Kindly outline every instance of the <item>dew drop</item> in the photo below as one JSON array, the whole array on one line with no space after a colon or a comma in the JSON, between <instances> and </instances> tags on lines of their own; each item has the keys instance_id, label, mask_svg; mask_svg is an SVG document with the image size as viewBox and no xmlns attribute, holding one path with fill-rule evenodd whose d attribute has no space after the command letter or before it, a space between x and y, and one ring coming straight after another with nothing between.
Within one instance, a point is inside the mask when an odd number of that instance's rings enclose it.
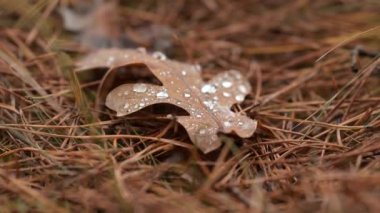
<instances>
[{"instance_id":1,"label":"dew drop","mask_svg":"<svg viewBox=\"0 0 380 213\"><path fill-rule=\"evenodd\" d=\"M156 94L156 97L160 99L164 99L169 97L169 96L166 90L162 91L161 91Z\"/></svg>"},{"instance_id":2,"label":"dew drop","mask_svg":"<svg viewBox=\"0 0 380 213\"><path fill-rule=\"evenodd\" d=\"M223 87L226 88L230 88L232 86L232 82L230 81L223 81L222 84Z\"/></svg>"},{"instance_id":3,"label":"dew drop","mask_svg":"<svg viewBox=\"0 0 380 213\"><path fill-rule=\"evenodd\" d=\"M136 83L138 84L134 84L133 87L133 91L138 93L142 93L147 91L147 86L145 84L141 83Z\"/></svg>"},{"instance_id":4,"label":"dew drop","mask_svg":"<svg viewBox=\"0 0 380 213\"><path fill-rule=\"evenodd\" d=\"M235 99L236 101L240 102L244 101L245 96L241 94L237 95L236 94Z\"/></svg>"},{"instance_id":5,"label":"dew drop","mask_svg":"<svg viewBox=\"0 0 380 213\"><path fill-rule=\"evenodd\" d=\"M182 70L181 73L183 76L186 76L187 74L186 70Z\"/></svg>"},{"instance_id":6,"label":"dew drop","mask_svg":"<svg viewBox=\"0 0 380 213\"><path fill-rule=\"evenodd\" d=\"M129 108L129 104L127 102L124 106L124 110L125 109Z\"/></svg>"},{"instance_id":7,"label":"dew drop","mask_svg":"<svg viewBox=\"0 0 380 213\"><path fill-rule=\"evenodd\" d=\"M146 105L144 104L146 103L143 102L139 103L140 108L141 107L144 107Z\"/></svg>"},{"instance_id":8,"label":"dew drop","mask_svg":"<svg viewBox=\"0 0 380 213\"><path fill-rule=\"evenodd\" d=\"M200 72L202 68L201 65L197 64L194 66L195 71Z\"/></svg>"},{"instance_id":9,"label":"dew drop","mask_svg":"<svg viewBox=\"0 0 380 213\"><path fill-rule=\"evenodd\" d=\"M214 105L213 101L209 100L203 102L209 109L213 109L214 107Z\"/></svg>"},{"instance_id":10,"label":"dew drop","mask_svg":"<svg viewBox=\"0 0 380 213\"><path fill-rule=\"evenodd\" d=\"M158 52L154 52L152 55L153 58L160 60L166 60L167 58L165 54L161 52L157 51Z\"/></svg>"},{"instance_id":11,"label":"dew drop","mask_svg":"<svg viewBox=\"0 0 380 213\"><path fill-rule=\"evenodd\" d=\"M224 121L223 124L224 127L228 128L232 126L231 122L229 121Z\"/></svg>"},{"instance_id":12,"label":"dew drop","mask_svg":"<svg viewBox=\"0 0 380 213\"><path fill-rule=\"evenodd\" d=\"M248 92L248 88L244 85L239 85L238 88L239 91L245 94L249 93Z\"/></svg>"},{"instance_id":13,"label":"dew drop","mask_svg":"<svg viewBox=\"0 0 380 213\"><path fill-rule=\"evenodd\" d=\"M191 97L190 93L184 93L184 97L188 98Z\"/></svg>"},{"instance_id":14,"label":"dew drop","mask_svg":"<svg viewBox=\"0 0 380 213\"><path fill-rule=\"evenodd\" d=\"M231 95L231 94L227 92L223 92L223 96L226 97L230 97Z\"/></svg>"},{"instance_id":15,"label":"dew drop","mask_svg":"<svg viewBox=\"0 0 380 213\"><path fill-rule=\"evenodd\" d=\"M216 87L214 85L210 84L206 84L201 88L201 92L204 93L208 93L212 94L216 92Z\"/></svg>"},{"instance_id":16,"label":"dew drop","mask_svg":"<svg viewBox=\"0 0 380 213\"><path fill-rule=\"evenodd\" d=\"M106 64L109 66L110 65L112 65L115 59L113 56L110 56L107 60Z\"/></svg>"},{"instance_id":17,"label":"dew drop","mask_svg":"<svg viewBox=\"0 0 380 213\"><path fill-rule=\"evenodd\" d=\"M203 135L206 134L206 130L204 129L200 129L199 132L199 134Z\"/></svg>"}]
</instances>

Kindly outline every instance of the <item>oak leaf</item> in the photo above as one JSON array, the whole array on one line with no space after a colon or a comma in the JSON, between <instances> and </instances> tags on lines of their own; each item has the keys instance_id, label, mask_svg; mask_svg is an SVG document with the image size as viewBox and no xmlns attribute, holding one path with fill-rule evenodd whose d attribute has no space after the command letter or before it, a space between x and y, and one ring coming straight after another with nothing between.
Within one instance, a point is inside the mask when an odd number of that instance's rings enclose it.
<instances>
[{"instance_id":1,"label":"oak leaf","mask_svg":"<svg viewBox=\"0 0 380 213\"><path fill-rule=\"evenodd\" d=\"M247 80L236 70L227 71L216 75L209 82L204 82L201 77L201 69L199 65L193 65L182 63L167 59L165 55L159 52L149 54L144 51L128 49L103 49L92 53L85 57L78 63L79 69L91 69L95 68L106 67L111 69L123 66L144 65L160 80L163 86L143 83L127 84L122 85L116 88L109 93L106 98L106 106L111 109L117 112L117 116L122 116L127 115L153 104L166 103L175 105L187 111L189 116L178 116L177 120L186 130L193 143L205 153L212 151L218 148L221 144L217 135L218 132L229 133L234 132L239 136L243 138L250 137L256 131L257 121L239 113L232 112L230 108L233 104L243 102L246 95L251 92L251 87Z\"/></svg>"}]
</instances>

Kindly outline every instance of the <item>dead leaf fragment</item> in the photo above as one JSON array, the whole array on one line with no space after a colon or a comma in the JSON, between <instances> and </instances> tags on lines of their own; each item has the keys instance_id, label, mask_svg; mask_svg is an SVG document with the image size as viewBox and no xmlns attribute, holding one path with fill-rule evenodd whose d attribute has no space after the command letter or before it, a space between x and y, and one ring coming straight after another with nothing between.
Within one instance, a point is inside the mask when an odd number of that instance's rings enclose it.
<instances>
[{"instance_id":1,"label":"dead leaf fragment","mask_svg":"<svg viewBox=\"0 0 380 213\"><path fill-rule=\"evenodd\" d=\"M65 5L61 6L59 11L63 19L64 28L70 31L79 33L80 43L86 47L94 49L112 47L123 47L128 41L127 37L123 35L123 31L121 28L121 14L117 4L114 2L105 2L97 0L91 1L79 1L76 5L78 11L75 10Z\"/></svg>"},{"instance_id":2,"label":"dead leaf fragment","mask_svg":"<svg viewBox=\"0 0 380 213\"><path fill-rule=\"evenodd\" d=\"M217 135L218 132L229 133L234 132L241 137L245 138L252 136L256 129L257 122L246 116L229 110L233 104L243 102L246 95L251 92L251 87L247 80L237 70L232 70L221 73L217 75L208 82L204 82L201 77L201 70L200 66L181 63L167 59L165 55L159 52L149 54L144 51L125 49L104 49L90 54L78 63L79 69L90 69L104 67L112 69L117 67L140 64L147 66L150 71L160 80L163 86L143 83L125 84L118 87L109 93L106 99L106 106L117 112L117 116L123 116L137 111L150 105L161 103L166 103L175 105L182 108L188 112L190 116L178 116L178 121L186 130L192 142L205 153L215 150L221 145Z\"/></svg>"}]
</instances>

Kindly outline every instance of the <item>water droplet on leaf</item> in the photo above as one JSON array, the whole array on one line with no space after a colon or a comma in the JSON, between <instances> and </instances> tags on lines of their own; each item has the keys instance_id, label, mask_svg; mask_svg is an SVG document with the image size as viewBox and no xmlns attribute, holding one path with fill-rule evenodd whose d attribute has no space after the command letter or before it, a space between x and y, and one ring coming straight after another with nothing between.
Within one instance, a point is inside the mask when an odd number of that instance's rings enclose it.
<instances>
[{"instance_id":1,"label":"water droplet on leaf","mask_svg":"<svg viewBox=\"0 0 380 213\"><path fill-rule=\"evenodd\" d=\"M155 52L152 54L153 58L160 60L166 60L167 58L165 54L161 52L157 51L158 52Z\"/></svg>"},{"instance_id":2,"label":"water droplet on leaf","mask_svg":"<svg viewBox=\"0 0 380 213\"><path fill-rule=\"evenodd\" d=\"M156 94L156 97L160 99L164 99L169 97L169 95L166 90L162 91L161 91Z\"/></svg>"},{"instance_id":3,"label":"water droplet on leaf","mask_svg":"<svg viewBox=\"0 0 380 213\"><path fill-rule=\"evenodd\" d=\"M239 85L238 87L239 91L245 94L249 93L248 92L248 88L244 85Z\"/></svg>"},{"instance_id":4,"label":"water droplet on leaf","mask_svg":"<svg viewBox=\"0 0 380 213\"><path fill-rule=\"evenodd\" d=\"M216 87L214 85L210 84L206 84L201 88L201 92L204 93L208 93L212 94L216 92Z\"/></svg>"},{"instance_id":5,"label":"water droplet on leaf","mask_svg":"<svg viewBox=\"0 0 380 213\"><path fill-rule=\"evenodd\" d=\"M224 127L227 128L231 127L232 125L233 124L229 121L224 121L223 124Z\"/></svg>"},{"instance_id":6,"label":"water droplet on leaf","mask_svg":"<svg viewBox=\"0 0 380 213\"><path fill-rule=\"evenodd\" d=\"M232 82L230 81L223 81L222 84L223 87L226 88L230 88L232 86Z\"/></svg>"},{"instance_id":7,"label":"water droplet on leaf","mask_svg":"<svg viewBox=\"0 0 380 213\"><path fill-rule=\"evenodd\" d=\"M108 66L112 65L115 59L113 56L110 56L107 60L107 62L106 62Z\"/></svg>"},{"instance_id":8,"label":"water droplet on leaf","mask_svg":"<svg viewBox=\"0 0 380 213\"><path fill-rule=\"evenodd\" d=\"M227 92L223 92L223 96L226 97L230 97L231 95L231 94Z\"/></svg>"},{"instance_id":9,"label":"water droplet on leaf","mask_svg":"<svg viewBox=\"0 0 380 213\"><path fill-rule=\"evenodd\" d=\"M199 132L199 134L203 135L206 134L206 130L204 129L200 129Z\"/></svg>"},{"instance_id":10,"label":"water droplet on leaf","mask_svg":"<svg viewBox=\"0 0 380 213\"><path fill-rule=\"evenodd\" d=\"M215 104L212 100L208 100L203 102L209 109L213 109Z\"/></svg>"},{"instance_id":11,"label":"water droplet on leaf","mask_svg":"<svg viewBox=\"0 0 380 213\"><path fill-rule=\"evenodd\" d=\"M134 84L133 87L133 91L138 93L142 93L147 91L147 86L145 84L141 83L136 83L138 84Z\"/></svg>"},{"instance_id":12,"label":"water droplet on leaf","mask_svg":"<svg viewBox=\"0 0 380 213\"><path fill-rule=\"evenodd\" d=\"M236 94L235 99L236 101L240 102L244 101L245 96L241 94L237 95Z\"/></svg>"}]
</instances>

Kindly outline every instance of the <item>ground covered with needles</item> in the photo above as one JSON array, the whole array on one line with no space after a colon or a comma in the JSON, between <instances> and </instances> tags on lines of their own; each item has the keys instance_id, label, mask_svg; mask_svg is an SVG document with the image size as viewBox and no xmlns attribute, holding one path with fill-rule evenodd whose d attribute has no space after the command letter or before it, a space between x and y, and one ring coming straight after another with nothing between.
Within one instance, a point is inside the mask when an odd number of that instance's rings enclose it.
<instances>
[{"instance_id":1,"label":"ground covered with needles","mask_svg":"<svg viewBox=\"0 0 380 213\"><path fill-rule=\"evenodd\" d=\"M380 2L375 0L355 1L348 0L314 1L309 0L277 1L240 0L236 1L203 0L187 1L126 1L32 0L0 1L0 212L240 212L380 212L380 186ZM233 134L219 134L223 147L205 155L192 144L183 127L174 119L185 112L179 107L156 105L124 117L116 117L115 112L105 107L99 87L106 69L76 70L76 63L80 58L97 49L110 47L129 48L145 47L148 52L160 51L171 59L203 66L203 79L210 79L220 72L232 69L239 70L250 82L252 90L243 103L232 107L233 112L242 112L259 123L253 137L242 139ZM154 78L141 67L118 70L119 77L107 86L130 81L155 82Z\"/></svg>"}]
</instances>

